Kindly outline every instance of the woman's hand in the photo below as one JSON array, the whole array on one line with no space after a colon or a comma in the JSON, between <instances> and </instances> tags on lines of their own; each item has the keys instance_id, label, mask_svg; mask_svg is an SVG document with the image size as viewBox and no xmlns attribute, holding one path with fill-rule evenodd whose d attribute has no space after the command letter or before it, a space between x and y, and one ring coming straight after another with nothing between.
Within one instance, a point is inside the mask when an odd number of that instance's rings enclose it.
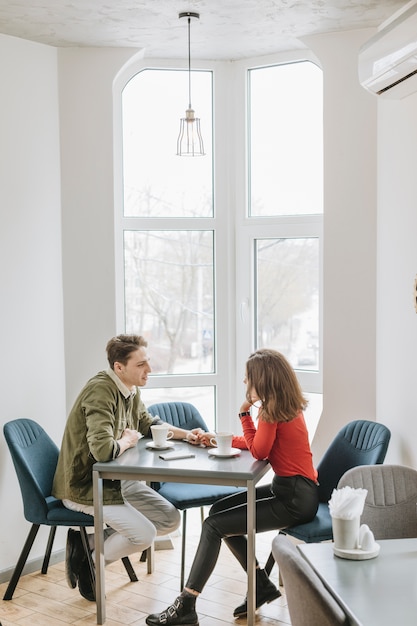
<instances>
[{"instance_id":1,"label":"woman's hand","mask_svg":"<svg viewBox=\"0 0 417 626\"><path fill-rule=\"evenodd\" d=\"M199 437L199 443L207 447L214 447L213 445L210 441L211 439L216 437L216 433L203 432Z\"/></svg>"},{"instance_id":2,"label":"woman's hand","mask_svg":"<svg viewBox=\"0 0 417 626\"><path fill-rule=\"evenodd\" d=\"M200 428L195 428L188 432L186 436L186 440L193 445L200 445L201 441L201 437L205 434L204 430Z\"/></svg>"}]
</instances>

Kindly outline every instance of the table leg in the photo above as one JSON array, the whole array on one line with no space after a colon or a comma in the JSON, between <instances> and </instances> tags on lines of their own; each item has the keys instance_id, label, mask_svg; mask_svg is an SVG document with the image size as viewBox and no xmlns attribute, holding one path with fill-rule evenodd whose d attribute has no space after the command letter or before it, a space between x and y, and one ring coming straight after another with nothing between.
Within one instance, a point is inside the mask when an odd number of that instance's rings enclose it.
<instances>
[{"instance_id":1,"label":"table leg","mask_svg":"<svg viewBox=\"0 0 417 626\"><path fill-rule=\"evenodd\" d=\"M247 603L247 626L254 626L255 622L256 598L255 567L256 553L255 555L256 523L256 511L255 486L253 481L248 481L247 486L247 572L248 580Z\"/></svg>"},{"instance_id":2,"label":"table leg","mask_svg":"<svg viewBox=\"0 0 417 626\"><path fill-rule=\"evenodd\" d=\"M104 555L104 542L103 519L103 481L98 472L93 470L93 488L94 510L95 549L96 583L96 598L97 624L101 625L105 623L106 619L105 594Z\"/></svg>"},{"instance_id":3,"label":"table leg","mask_svg":"<svg viewBox=\"0 0 417 626\"><path fill-rule=\"evenodd\" d=\"M154 544L153 544L147 549L146 554L147 568L147 572L148 574L152 574L154 570Z\"/></svg>"}]
</instances>

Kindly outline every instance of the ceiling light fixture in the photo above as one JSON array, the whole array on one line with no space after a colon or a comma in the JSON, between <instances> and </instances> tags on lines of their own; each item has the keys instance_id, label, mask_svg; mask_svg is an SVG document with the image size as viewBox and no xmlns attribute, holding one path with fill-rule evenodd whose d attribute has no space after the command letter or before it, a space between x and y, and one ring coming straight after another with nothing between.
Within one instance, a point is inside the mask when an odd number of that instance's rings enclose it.
<instances>
[{"instance_id":1,"label":"ceiling light fixture","mask_svg":"<svg viewBox=\"0 0 417 626\"><path fill-rule=\"evenodd\" d=\"M204 147L200 129L200 119L195 117L195 112L192 107L191 102L191 65L190 42L190 28L191 18L200 19L199 13L191 12L183 12L179 14L179 19L187 17L188 23L188 79L189 103L185 113L185 117L180 119L180 130L177 142L177 156L204 156Z\"/></svg>"}]
</instances>

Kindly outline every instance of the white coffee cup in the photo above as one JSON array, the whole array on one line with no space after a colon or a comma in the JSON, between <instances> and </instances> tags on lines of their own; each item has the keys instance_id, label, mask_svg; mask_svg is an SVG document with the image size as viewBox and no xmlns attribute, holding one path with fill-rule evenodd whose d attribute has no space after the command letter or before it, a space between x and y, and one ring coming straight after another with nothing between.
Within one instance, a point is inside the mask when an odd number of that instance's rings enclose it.
<instances>
[{"instance_id":1,"label":"white coffee cup","mask_svg":"<svg viewBox=\"0 0 417 626\"><path fill-rule=\"evenodd\" d=\"M210 444L217 447L218 451L220 455L226 455L231 454L232 449L232 445L233 433L224 432L220 432L210 439Z\"/></svg>"},{"instance_id":2,"label":"white coffee cup","mask_svg":"<svg viewBox=\"0 0 417 626\"><path fill-rule=\"evenodd\" d=\"M169 424L157 424L151 426L151 430L154 444L159 447L166 446L167 440L171 439L174 435L173 431L169 430Z\"/></svg>"},{"instance_id":3,"label":"white coffee cup","mask_svg":"<svg viewBox=\"0 0 417 626\"><path fill-rule=\"evenodd\" d=\"M332 522L334 545L335 548L345 550L353 550L358 548L359 527L360 517L358 516L352 519L345 519L332 517Z\"/></svg>"}]
</instances>

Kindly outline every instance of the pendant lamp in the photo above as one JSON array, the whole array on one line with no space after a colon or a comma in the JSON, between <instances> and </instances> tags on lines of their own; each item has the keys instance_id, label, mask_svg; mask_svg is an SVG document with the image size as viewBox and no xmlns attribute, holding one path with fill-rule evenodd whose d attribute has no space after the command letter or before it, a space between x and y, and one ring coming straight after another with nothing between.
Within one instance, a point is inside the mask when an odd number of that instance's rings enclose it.
<instances>
[{"instance_id":1,"label":"pendant lamp","mask_svg":"<svg viewBox=\"0 0 417 626\"><path fill-rule=\"evenodd\" d=\"M204 156L204 147L200 129L200 119L195 117L195 112L192 107L191 100L191 65L190 42L190 28L191 18L199 19L199 13L189 12L183 12L178 14L180 19L186 17L188 22L188 100L189 104L184 117L180 119L180 130L177 142L177 156Z\"/></svg>"}]
</instances>

